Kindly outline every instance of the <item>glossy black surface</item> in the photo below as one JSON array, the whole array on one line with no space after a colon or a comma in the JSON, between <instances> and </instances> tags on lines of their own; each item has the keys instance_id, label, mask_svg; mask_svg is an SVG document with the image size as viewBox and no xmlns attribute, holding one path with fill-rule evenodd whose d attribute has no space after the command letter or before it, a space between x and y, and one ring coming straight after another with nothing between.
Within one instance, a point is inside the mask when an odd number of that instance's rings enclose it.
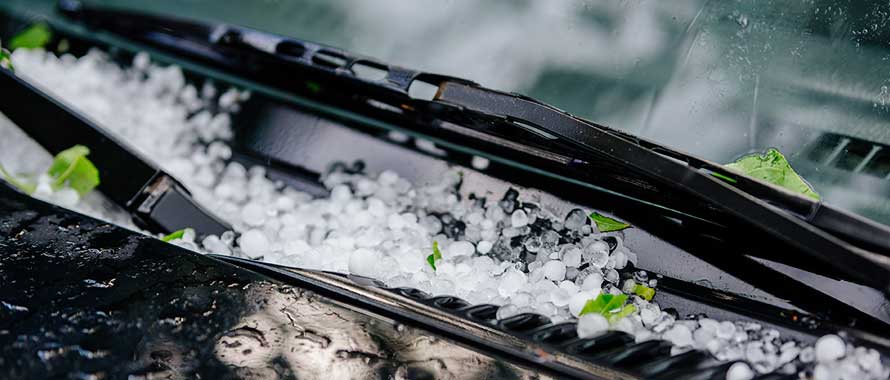
<instances>
[{"instance_id":1,"label":"glossy black surface","mask_svg":"<svg viewBox=\"0 0 890 380\"><path fill-rule=\"evenodd\" d=\"M433 378L524 379L549 377L458 346L435 335L336 304L312 292L279 283L268 278L96 220L37 201L0 184L0 318L0 379L90 378L95 379L196 379L392 378L421 379Z\"/></svg>"}]
</instances>

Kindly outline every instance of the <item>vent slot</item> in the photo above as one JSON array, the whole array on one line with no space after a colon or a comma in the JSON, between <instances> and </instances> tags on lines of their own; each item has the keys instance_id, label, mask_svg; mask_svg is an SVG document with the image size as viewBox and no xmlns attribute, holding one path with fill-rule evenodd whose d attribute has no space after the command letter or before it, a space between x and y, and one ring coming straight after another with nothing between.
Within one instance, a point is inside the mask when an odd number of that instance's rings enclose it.
<instances>
[{"instance_id":1,"label":"vent slot","mask_svg":"<svg viewBox=\"0 0 890 380\"><path fill-rule=\"evenodd\" d=\"M846 145L841 154L836 159L832 166L847 171L855 171L868 155L871 152L873 145L867 142L860 140L851 140Z\"/></svg>"},{"instance_id":2,"label":"vent slot","mask_svg":"<svg viewBox=\"0 0 890 380\"><path fill-rule=\"evenodd\" d=\"M595 356L592 360L605 364L621 368L630 368L637 365L655 360L670 355L671 345L668 341L653 340L636 344L629 347L618 347L601 354Z\"/></svg>"},{"instance_id":3,"label":"vent slot","mask_svg":"<svg viewBox=\"0 0 890 380\"><path fill-rule=\"evenodd\" d=\"M810 145L804 155L806 159L820 166L829 167L854 173L858 173L887 180L890 179L890 145L873 143L866 140L834 134L824 134Z\"/></svg>"},{"instance_id":4,"label":"vent slot","mask_svg":"<svg viewBox=\"0 0 890 380\"><path fill-rule=\"evenodd\" d=\"M297 42L291 41L282 41L276 45L275 50L277 54L285 55L290 56L296 58L302 57L306 52L306 48L301 44Z\"/></svg>"},{"instance_id":5,"label":"vent slot","mask_svg":"<svg viewBox=\"0 0 890 380\"><path fill-rule=\"evenodd\" d=\"M863 166L862 173L886 179L890 176L890 149L883 148L877 151L872 159Z\"/></svg>"},{"instance_id":6,"label":"vent slot","mask_svg":"<svg viewBox=\"0 0 890 380\"><path fill-rule=\"evenodd\" d=\"M569 346L566 350L568 353L587 357L602 353L613 349L625 347L634 342L634 337L624 332L613 331L609 331L595 337L586 338Z\"/></svg>"},{"instance_id":7,"label":"vent slot","mask_svg":"<svg viewBox=\"0 0 890 380\"><path fill-rule=\"evenodd\" d=\"M365 61L360 61L353 64L351 68L356 77L370 81L382 81L388 76L389 70L384 66Z\"/></svg>"},{"instance_id":8,"label":"vent slot","mask_svg":"<svg viewBox=\"0 0 890 380\"><path fill-rule=\"evenodd\" d=\"M527 313L517 315L507 318L500 321L499 327L510 332L522 334L550 323L550 319L539 314Z\"/></svg>"},{"instance_id":9,"label":"vent slot","mask_svg":"<svg viewBox=\"0 0 890 380\"><path fill-rule=\"evenodd\" d=\"M537 342L558 346L578 338L577 331L577 323L563 323L557 325L545 327L544 329L535 332L531 335L531 339Z\"/></svg>"},{"instance_id":10,"label":"vent slot","mask_svg":"<svg viewBox=\"0 0 890 380\"><path fill-rule=\"evenodd\" d=\"M347 64L347 60L345 56L341 54L334 52L326 50L320 50L315 53L312 57L312 62L320 66L331 69L336 69L344 66Z\"/></svg>"},{"instance_id":11,"label":"vent slot","mask_svg":"<svg viewBox=\"0 0 890 380\"><path fill-rule=\"evenodd\" d=\"M408 90L408 95L413 99L431 101L435 98L439 90L439 86L435 84L418 79L414 79L410 84Z\"/></svg>"},{"instance_id":12,"label":"vent slot","mask_svg":"<svg viewBox=\"0 0 890 380\"><path fill-rule=\"evenodd\" d=\"M452 311L460 309L470 305L469 303L459 298L451 296L443 296L439 297L436 297L432 299L431 303L436 306L444 309Z\"/></svg>"},{"instance_id":13,"label":"vent slot","mask_svg":"<svg viewBox=\"0 0 890 380\"><path fill-rule=\"evenodd\" d=\"M709 355L701 351L689 351L684 353L668 357L664 359L643 363L643 365L636 367L637 371L646 377L655 375L662 373L678 371L683 370L694 371L698 369L700 365L710 358Z\"/></svg>"},{"instance_id":14,"label":"vent slot","mask_svg":"<svg viewBox=\"0 0 890 380\"><path fill-rule=\"evenodd\" d=\"M409 298L417 300L424 300L429 299L430 295L418 289L412 288L398 288L394 290L395 292Z\"/></svg>"},{"instance_id":15,"label":"vent slot","mask_svg":"<svg viewBox=\"0 0 890 380\"><path fill-rule=\"evenodd\" d=\"M482 305L474 306L465 310L465 313L468 318L481 322L489 324L495 322L497 318L497 311L500 307L496 305L484 304L486 305Z\"/></svg>"}]
</instances>

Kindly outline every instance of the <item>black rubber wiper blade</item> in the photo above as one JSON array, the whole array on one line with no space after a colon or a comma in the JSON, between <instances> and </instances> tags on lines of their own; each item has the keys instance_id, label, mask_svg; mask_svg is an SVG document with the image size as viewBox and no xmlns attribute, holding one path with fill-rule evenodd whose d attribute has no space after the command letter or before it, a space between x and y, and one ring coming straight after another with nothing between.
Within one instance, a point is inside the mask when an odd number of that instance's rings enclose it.
<instances>
[{"instance_id":1,"label":"black rubber wiper blade","mask_svg":"<svg viewBox=\"0 0 890 380\"><path fill-rule=\"evenodd\" d=\"M56 154L76 144L84 145L90 149L90 160L98 167L100 178L98 188L105 196L132 215L135 223L154 233L168 233L185 228L193 228L198 236L217 235L232 230L230 226L196 203L183 185L96 124L8 70L0 69L0 111L51 154Z\"/></svg>"},{"instance_id":2,"label":"black rubber wiper blade","mask_svg":"<svg viewBox=\"0 0 890 380\"><path fill-rule=\"evenodd\" d=\"M662 185L689 194L738 219L757 228L761 232L770 234L801 250L813 258L834 266L841 272L854 279L884 292L890 291L890 281L886 276L890 271L890 257L863 249L827 232L809 221L837 220L850 215L836 211L819 213L822 203L814 204L809 215L803 218L729 184L705 171L690 165L691 158L686 160L666 156L654 149L636 143L603 127L572 116L562 111L529 98L488 89L470 84L445 82L440 88L435 100L453 104L474 112L521 120L589 153L591 159L611 160ZM868 231L878 233L881 240L890 235L883 226L875 225ZM737 174L708 165L715 172L740 178ZM766 190L754 181L750 184L762 192L783 192L778 189ZM790 196L799 205L807 206L802 196ZM856 228L849 224L839 223L848 228ZM865 218L851 219L860 223ZM780 199L782 195L775 195L775 199Z\"/></svg>"}]
</instances>

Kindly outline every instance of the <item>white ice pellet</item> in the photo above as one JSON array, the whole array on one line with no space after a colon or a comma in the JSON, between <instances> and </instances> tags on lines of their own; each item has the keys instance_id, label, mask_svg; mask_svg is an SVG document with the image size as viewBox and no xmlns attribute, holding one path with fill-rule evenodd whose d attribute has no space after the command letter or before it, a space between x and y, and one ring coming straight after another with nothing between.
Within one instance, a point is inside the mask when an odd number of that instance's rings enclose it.
<instances>
[{"instance_id":1,"label":"white ice pellet","mask_svg":"<svg viewBox=\"0 0 890 380\"><path fill-rule=\"evenodd\" d=\"M577 209L570 211L564 222L564 228L571 230L579 230L586 225L588 217L583 211Z\"/></svg>"},{"instance_id":2,"label":"white ice pellet","mask_svg":"<svg viewBox=\"0 0 890 380\"><path fill-rule=\"evenodd\" d=\"M451 244L448 248L448 254L451 256L467 256L473 254L475 251L475 247L471 242L465 241L459 241Z\"/></svg>"},{"instance_id":3,"label":"white ice pellet","mask_svg":"<svg viewBox=\"0 0 890 380\"><path fill-rule=\"evenodd\" d=\"M245 224L250 226L257 227L263 225L266 220L266 211L262 205L257 202L250 202L243 207L241 213L241 217Z\"/></svg>"},{"instance_id":4,"label":"white ice pellet","mask_svg":"<svg viewBox=\"0 0 890 380\"><path fill-rule=\"evenodd\" d=\"M653 324L660 315L660 311L654 304L649 304L641 308L640 313L640 317L643 324L648 326Z\"/></svg>"},{"instance_id":5,"label":"white ice pellet","mask_svg":"<svg viewBox=\"0 0 890 380\"><path fill-rule=\"evenodd\" d=\"M243 233L239 239L239 245L241 249L248 257L257 258L268 252L269 245L269 241L265 233L257 229L252 229Z\"/></svg>"},{"instance_id":6,"label":"white ice pellet","mask_svg":"<svg viewBox=\"0 0 890 380\"><path fill-rule=\"evenodd\" d=\"M582 254L581 250L577 248L572 248L567 251L563 257L563 261L567 267L577 267L581 264Z\"/></svg>"},{"instance_id":7,"label":"white ice pellet","mask_svg":"<svg viewBox=\"0 0 890 380\"><path fill-rule=\"evenodd\" d=\"M522 209L514 211L511 215L511 226L514 228L519 228L524 227L528 224L529 220L527 213Z\"/></svg>"},{"instance_id":8,"label":"white ice pellet","mask_svg":"<svg viewBox=\"0 0 890 380\"><path fill-rule=\"evenodd\" d=\"M548 279L552 281L562 281L565 277L566 272L566 268L565 264L561 261L557 260L551 260L544 264L543 268L544 272L544 276Z\"/></svg>"},{"instance_id":9,"label":"white ice pellet","mask_svg":"<svg viewBox=\"0 0 890 380\"><path fill-rule=\"evenodd\" d=\"M223 242L218 236L214 235L207 235L203 240L201 246L207 251L211 253L218 254L230 254L231 251L228 245Z\"/></svg>"},{"instance_id":10,"label":"white ice pellet","mask_svg":"<svg viewBox=\"0 0 890 380\"><path fill-rule=\"evenodd\" d=\"M733 322L727 321L722 321L717 327L715 332L716 336L722 339L731 339L736 332L736 328Z\"/></svg>"},{"instance_id":11,"label":"white ice pellet","mask_svg":"<svg viewBox=\"0 0 890 380\"><path fill-rule=\"evenodd\" d=\"M498 291L501 296L510 296L523 287L527 282L527 275L517 270L509 270L502 275L498 287Z\"/></svg>"},{"instance_id":12,"label":"white ice pellet","mask_svg":"<svg viewBox=\"0 0 890 380\"><path fill-rule=\"evenodd\" d=\"M750 366L743 362L738 362L731 365L726 374L726 380L750 380L754 378L755 374Z\"/></svg>"},{"instance_id":13,"label":"white ice pellet","mask_svg":"<svg viewBox=\"0 0 890 380\"><path fill-rule=\"evenodd\" d=\"M582 291L575 294L570 297L568 305L570 314L575 317L578 317L583 308L587 302L587 301L596 298L589 292Z\"/></svg>"},{"instance_id":14,"label":"white ice pellet","mask_svg":"<svg viewBox=\"0 0 890 380\"><path fill-rule=\"evenodd\" d=\"M371 249L364 248L360 248L353 251L349 256L348 267L349 273L361 276L372 277L377 273L377 266L380 260L381 256L379 252Z\"/></svg>"},{"instance_id":15,"label":"white ice pellet","mask_svg":"<svg viewBox=\"0 0 890 380\"><path fill-rule=\"evenodd\" d=\"M398 174L391 170L387 170L380 173L378 177L378 180L381 185L387 186L391 186L397 182L399 178Z\"/></svg>"},{"instance_id":16,"label":"white ice pellet","mask_svg":"<svg viewBox=\"0 0 890 380\"><path fill-rule=\"evenodd\" d=\"M490 161L486 158L479 156L473 156L472 161L471 159L471 164L473 168L479 170L483 170L487 169L490 163Z\"/></svg>"},{"instance_id":17,"label":"white ice pellet","mask_svg":"<svg viewBox=\"0 0 890 380\"><path fill-rule=\"evenodd\" d=\"M237 90L233 88L226 90L219 98L219 106L225 109L228 109L234 106L239 99L239 95Z\"/></svg>"},{"instance_id":18,"label":"white ice pellet","mask_svg":"<svg viewBox=\"0 0 890 380\"><path fill-rule=\"evenodd\" d=\"M490 252L493 246L493 245L490 241L484 240L479 242L476 246L476 250L481 254L486 254Z\"/></svg>"},{"instance_id":19,"label":"white ice pellet","mask_svg":"<svg viewBox=\"0 0 890 380\"><path fill-rule=\"evenodd\" d=\"M675 324L672 328L668 330L663 333L662 338L669 341L676 346L681 347L687 347L693 345L693 340L692 333L688 327L682 324Z\"/></svg>"},{"instance_id":20,"label":"white ice pellet","mask_svg":"<svg viewBox=\"0 0 890 380\"><path fill-rule=\"evenodd\" d=\"M579 317L577 328L578 337L585 338L592 337L600 334L609 328L609 322L605 317L597 313L589 313Z\"/></svg>"},{"instance_id":21,"label":"white ice pellet","mask_svg":"<svg viewBox=\"0 0 890 380\"><path fill-rule=\"evenodd\" d=\"M68 188L62 188L53 194L53 197L56 202L57 203L65 207L73 208L76 205L80 198L78 193L74 189Z\"/></svg>"},{"instance_id":22,"label":"white ice pellet","mask_svg":"<svg viewBox=\"0 0 890 380\"><path fill-rule=\"evenodd\" d=\"M590 291L591 290L600 289L604 280L603 275L597 272L596 271L583 280L581 287L582 290Z\"/></svg>"},{"instance_id":23,"label":"white ice pellet","mask_svg":"<svg viewBox=\"0 0 890 380\"><path fill-rule=\"evenodd\" d=\"M351 199L352 195L350 190L348 186L344 185L339 185L334 187L331 191L331 201L338 203L344 203Z\"/></svg>"},{"instance_id":24,"label":"white ice pellet","mask_svg":"<svg viewBox=\"0 0 890 380\"><path fill-rule=\"evenodd\" d=\"M845 355L845 351L846 349L844 341L837 335L830 334L820 337L815 344L815 350L816 360L821 363L833 361L839 359Z\"/></svg>"}]
</instances>

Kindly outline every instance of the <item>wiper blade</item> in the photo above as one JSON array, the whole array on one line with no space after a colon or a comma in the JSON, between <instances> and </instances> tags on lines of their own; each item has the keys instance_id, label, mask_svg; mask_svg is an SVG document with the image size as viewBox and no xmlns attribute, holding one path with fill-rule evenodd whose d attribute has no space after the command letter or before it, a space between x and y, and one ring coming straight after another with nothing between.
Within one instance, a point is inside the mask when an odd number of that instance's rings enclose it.
<instances>
[{"instance_id":1,"label":"wiper blade","mask_svg":"<svg viewBox=\"0 0 890 380\"><path fill-rule=\"evenodd\" d=\"M217 235L232 230L230 226L196 203L186 188L175 179L94 123L8 70L0 69L0 111L49 152L55 154L77 144L89 147L91 160L97 166L100 176L99 190L107 197L132 215L135 223L154 233L168 233L185 228L193 228L198 236Z\"/></svg>"},{"instance_id":2,"label":"wiper blade","mask_svg":"<svg viewBox=\"0 0 890 380\"><path fill-rule=\"evenodd\" d=\"M881 255L851 244L824 230L835 230L844 236L866 232L876 235L869 238L869 246L886 244L890 231L886 227L829 207L799 195L792 194L735 174L714 164L651 144L647 147L605 128L578 118L529 98L487 89L473 85L446 82L442 84L435 100L451 103L481 113L520 120L553 135L591 154L593 159L611 160L652 180L692 195L707 202L714 207L779 238L820 260L826 261L852 277L886 292L890 289L887 280L881 277L890 267L890 256L883 250ZM743 186L762 196L765 200L712 176L711 172L741 178ZM670 157L658 151L672 152Z\"/></svg>"},{"instance_id":3,"label":"wiper blade","mask_svg":"<svg viewBox=\"0 0 890 380\"><path fill-rule=\"evenodd\" d=\"M440 136L460 135L472 144L484 143L535 157L565 167L603 169L619 189L634 193L646 201L667 205L712 222L751 227L759 233L769 234L846 277L887 292L890 287L890 228L787 191L729 171L718 165L581 119L527 97L487 89L463 79L420 72L391 65L319 44L220 23L208 23L86 6L76 1L62 1L59 7L65 15L90 25L197 60L286 92L306 95L367 112L387 113L392 119L424 125L423 133ZM433 99L418 99L409 95L410 86L418 80L439 87ZM356 66L370 66L384 73L381 77L369 79L355 73ZM784 258L774 252L751 253L780 262ZM731 186L710 174L715 172L738 180Z\"/></svg>"}]
</instances>

